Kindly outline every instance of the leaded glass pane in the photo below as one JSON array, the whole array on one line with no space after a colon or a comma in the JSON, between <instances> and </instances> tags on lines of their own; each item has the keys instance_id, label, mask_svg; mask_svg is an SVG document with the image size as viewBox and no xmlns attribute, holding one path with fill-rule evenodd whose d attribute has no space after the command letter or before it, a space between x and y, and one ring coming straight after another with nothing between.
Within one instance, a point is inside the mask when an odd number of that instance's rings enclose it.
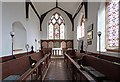
<instances>
[{"instance_id":1,"label":"leaded glass pane","mask_svg":"<svg viewBox=\"0 0 120 82\"><path fill-rule=\"evenodd\" d=\"M56 13L54 14L53 15L50 19L49 22L49 39L64 39L64 20L62 16L59 15L61 14Z\"/></svg>"},{"instance_id":2,"label":"leaded glass pane","mask_svg":"<svg viewBox=\"0 0 120 82\"><path fill-rule=\"evenodd\" d=\"M53 19L52 22L54 24L57 22L55 21L57 20Z\"/></svg>"},{"instance_id":3,"label":"leaded glass pane","mask_svg":"<svg viewBox=\"0 0 120 82\"><path fill-rule=\"evenodd\" d=\"M53 39L53 25L54 24L50 23L49 28L49 39Z\"/></svg>"},{"instance_id":4,"label":"leaded glass pane","mask_svg":"<svg viewBox=\"0 0 120 82\"><path fill-rule=\"evenodd\" d=\"M61 19L59 17L58 22L60 25L61 23Z\"/></svg>"},{"instance_id":5,"label":"leaded glass pane","mask_svg":"<svg viewBox=\"0 0 120 82\"><path fill-rule=\"evenodd\" d=\"M58 19L59 17L58 13L55 14L55 19Z\"/></svg>"},{"instance_id":6,"label":"leaded glass pane","mask_svg":"<svg viewBox=\"0 0 120 82\"><path fill-rule=\"evenodd\" d=\"M51 20L49 20L49 25L51 22Z\"/></svg>"},{"instance_id":7,"label":"leaded glass pane","mask_svg":"<svg viewBox=\"0 0 120 82\"><path fill-rule=\"evenodd\" d=\"M84 22L82 22L81 31L82 29L81 33L81 37L84 37L84 28L85 30L84 26Z\"/></svg>"},{"instance_id":8,"label":"leaded glass pane","mask_svg":"<svg viewBox=\"0 0 120 82\"><path fill-rule=\"evenodd\" d=\"M54 27L54 35L55 39L59 39L60 32L59 25L56 23Z\"/></svg>"},{"instance_id":9,"label":"leaded glass pane","mask_svg":"<svg viewBox=\"0 0 120 82\"><path fill-rule=\"evenodd\" d=\"M53 16L50 18L53 19L55 17Z\"/></svg>"},{"instance_id":10,"label":"leaded glass pane","mask_svg":"<svg viewBox=\"0 0 120 82\"><path fill-rule=\"evenodd\" d=\"M63 21L63 17L61 16L60 17Z\"/></svg>"},{"instance_id":11,"label":"leaded glass pane","mask_svg":"<svg viewBox=\"0 0 120 82\"><path fill-rule=\"evenodd\" d=\"M118 47L119 45L119 0L114 0L116 1L112 0L113 1L109 2L109 5L107 7L107 21L108 19L107 24L107 44L108 42L107 46L110 48L111 47Z\"/></svg>"},{"instance_id":12,"label":"leaded glass pane","mask_svg":"<svg viewBox=\"0 0 120 82\"><path fill-rule=\"evenodd\" d=\"M63 22L60 26L60 39L64 39L64 25Z\"/></svg>"}]
</instances>

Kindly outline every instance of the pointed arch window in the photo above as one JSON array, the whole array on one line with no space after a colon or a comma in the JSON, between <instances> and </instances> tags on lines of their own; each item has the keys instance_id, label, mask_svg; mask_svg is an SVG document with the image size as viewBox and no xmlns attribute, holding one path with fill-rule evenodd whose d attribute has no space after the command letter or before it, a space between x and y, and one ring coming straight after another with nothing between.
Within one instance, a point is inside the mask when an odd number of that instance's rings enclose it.
<instances>
[{"instance_id":1,"label":"pointed arch window","mask_svg":"<svg viewBox=\"0 0 120 82\"><path fill-rule=\"evenodd\" d=\"M57 13L52 14L54 15L52 16L51 17L48 24L48 29L49 31L48 34L49 32L48 37L50 39L64 39L64 30L65 24L64 19L60 14L56 12Z\"/></svg>"},{"instance_id":2,"label":"pointed arch window","mask_svg":"<svg viewBox=\"0 0 120 82\"><path fill-rule=\"evenodd\" d=\"M81 18L80 21L81 19L80 26L77 27L77 39L84 37L85 28L84 24L85 24L84 16L83 14Z\"/></svg>"}]
</instances>

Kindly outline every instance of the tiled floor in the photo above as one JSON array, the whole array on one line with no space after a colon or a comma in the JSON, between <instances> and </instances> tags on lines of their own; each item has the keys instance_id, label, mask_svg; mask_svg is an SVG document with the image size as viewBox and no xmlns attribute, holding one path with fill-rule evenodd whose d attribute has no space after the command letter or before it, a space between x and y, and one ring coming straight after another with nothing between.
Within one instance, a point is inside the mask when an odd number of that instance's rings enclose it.
<instances>
[{"instance_id":1,"label":"tiled floor","mask_svg":"<svg viewBox=\"0 0 120 82\"><path fill-rule=\"evenodd\" d=\"M45 78L45 80L65 80L63 81L67 80L71 80L71 75L69 70L67 69L63 58L52 58L50 67L49 68L48 72Z\"/></svg>"}]
</instances>

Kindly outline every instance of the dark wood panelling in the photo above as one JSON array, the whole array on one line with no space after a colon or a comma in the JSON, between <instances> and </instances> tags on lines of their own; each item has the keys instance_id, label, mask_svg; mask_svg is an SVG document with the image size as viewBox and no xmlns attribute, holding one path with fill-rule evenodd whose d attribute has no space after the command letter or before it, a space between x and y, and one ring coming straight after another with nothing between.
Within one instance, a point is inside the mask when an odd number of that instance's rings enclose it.
<instances>
[{"instance_id":1,"label":"dark wood panelling","mask_svg":"<svg viewBox=\"0 0 120 82\"><path fill-rule=\"evenodd\" d=\"M87 55L86 54L83 58L83 65L85 65L90 66L94 68L98 71L105 75L107 79L117 82L120 82L120 77L119 79L120 73L120 65L119 64L115 64L109 61L98 58L93 56Z\"/></svg>"},{"instance_id":2,"label":"dark wood panelling","mask_svg":"<svg viewBox=\"0 0 120 82\"><path fill-rule=\"evenodd\" d=\"M49 42L53 42L53 47L56 42L58 42L59 44L61 44L61 42L65 42L67 44L65 45L66 46L66 50L67 48L72 48L72 50L74 45L73 45L73 40L41 40L41 46L43 48L44 45L42 44L43 42L46 42L47 43L47 46L45 48L50 48L48 47ZM70 47L67 45L68 42L71 42L71 47ZM61 45L60 45L61 46ZM54 48L54 47L53 48Z\"/></svg>"},{"instance_id":3,"label":"dark wood panelling","mask_svg":"<svg viewBox=\"0 0 120 82\"><path fill-rule=\"evenodd\" d=\"M30 69L31 66L30 65L29 56L32 56L30 57L38 62L44 57L44 52L43 54L41 50L40 52L31 54L29 55L14 59L6 62L0 63L2 66L2 78L0 78L1 81L3 79L10 75L23 75L26 71Z\"/></svg>"},{"instance_id":4,"label":"dark wood panelling","mask_svg":"<svg viewBox=\"0 0 120 82\"><path fill-rule=\"evenodd\" d=\"M8 56L0 57L0 63L3 62L5 62L13 59L12 55L10 55ZM24 56L26 56L28 54L33 54L31 52L27 52L29 53L25 52L23 53L15 54L13 55L17 58Z\"/></svg>"},{"instance_id":5,"label":"dark wood panelling","mask_svg":"<svg viewBox=\"0 0 120 82\"><path fill-rule=\"evenodd\" d=\"M30 18L29 17L29 2L27 2L25 3L26 11L26 19Z\"/></svg>"},{"instance_id":6,"label":"dark wood panelling","mask_svg":"<svg viewBox=\"0 0 120 82\"><path fill-rule=\"evenodd\" d=\"M84 2L85 14L85 19L87 19L88 15L88 2Z\"/></svg>"}]
</instances>

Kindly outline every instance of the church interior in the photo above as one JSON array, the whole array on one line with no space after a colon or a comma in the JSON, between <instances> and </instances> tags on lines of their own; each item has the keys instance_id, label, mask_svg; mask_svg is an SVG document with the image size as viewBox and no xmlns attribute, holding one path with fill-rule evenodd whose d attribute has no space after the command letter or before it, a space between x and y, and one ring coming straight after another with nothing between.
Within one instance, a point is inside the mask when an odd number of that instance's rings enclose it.
<instances>
[{"instance_id":1,"label":"church interior","mask_svg":"<svg viewBox=\"0 0 120 82\"><path fill-rule=\"evenodd\" d=\"M49 81L54 82L62 81L69 82L120 82L120 0L63 0L65 1L59 0L1 0L0 3L0 62L0 82L35 82L33 81L41 82L45 82Z\"/></svg>"}]
</instances>

